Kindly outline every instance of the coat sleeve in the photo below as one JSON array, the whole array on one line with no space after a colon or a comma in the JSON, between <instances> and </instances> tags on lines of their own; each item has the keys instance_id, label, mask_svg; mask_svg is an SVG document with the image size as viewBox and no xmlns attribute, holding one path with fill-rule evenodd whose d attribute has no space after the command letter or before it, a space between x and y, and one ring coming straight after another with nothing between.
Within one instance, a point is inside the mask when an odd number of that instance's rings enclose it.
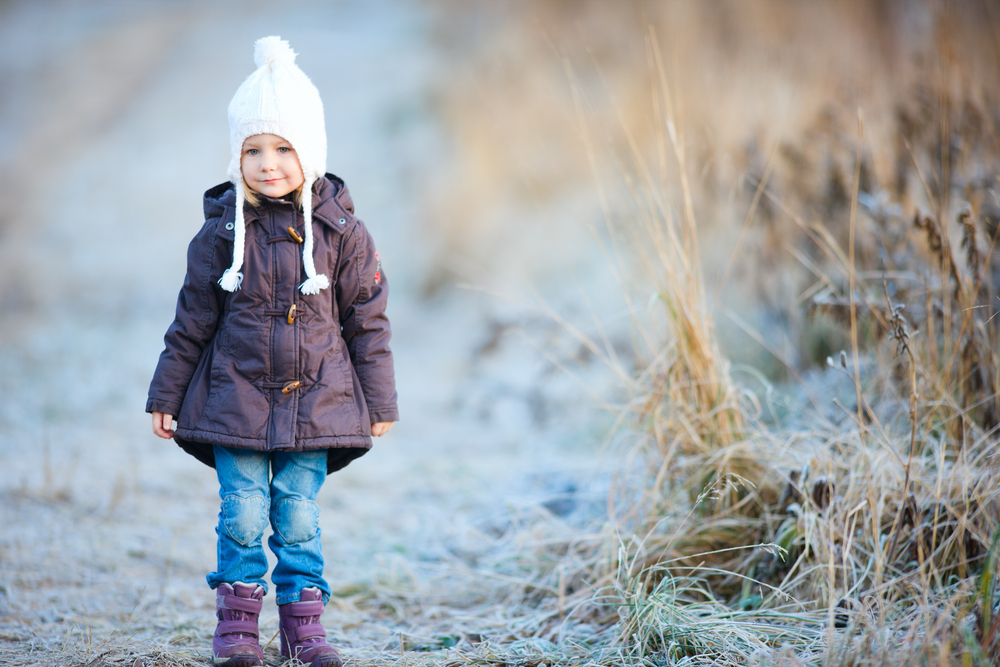
<instances>
[{"instance_id":1,"label":"coat sleeve","mask_svg":"<svg viewBox=\"0 0 1000 667\"><path fill-rule=\"evenodd\" d=\"M215 258L215 238L219 220L211 218L189 244L187 256L187 271L177 302L175 318L164 336L165 347L159 358L149 390L146 411L178 415L191 378L203 350L215 333L222 299L219 286L213 280L213 266Z\"/></svg>"},{"instance_id":2,"label":"coat sleeve","mask_svg":"<svg viewBox=\"0 0 1000 667\"><path fill-rule=\"evenodd\" d=\"M388 287L385 273L381 268L372 238L362 223L358 221L354 228L343 238L336 284L336 292L343 336L362 388L372 423L398 421L397 397L394 378L393 358L389 345L391 334L390 325L385 313L388 294Z\"/></svg>"}]
</instances>

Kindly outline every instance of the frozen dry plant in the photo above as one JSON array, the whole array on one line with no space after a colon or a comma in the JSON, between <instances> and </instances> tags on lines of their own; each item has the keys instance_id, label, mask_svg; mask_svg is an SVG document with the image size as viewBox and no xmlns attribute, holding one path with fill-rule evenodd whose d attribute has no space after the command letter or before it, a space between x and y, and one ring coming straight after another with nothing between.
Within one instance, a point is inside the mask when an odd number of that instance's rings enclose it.
<instances>
[{"instance_id":1,"label":"frozen dry plant","mask_svg":"<svg viewBox=\"0 0 1000 667\"><path fill-rule=\"evenodd\" d=\"M964 262L951 255L947 190L929 186L911 144L912 166L936 212L918 214L909 229L895 208L862 227L857 204L864 157L860 115L848 230L830 228L836 221L807 221L761 179L752 206L765 196L807 235L825 264L814 264L824 309L848 330L852 348L829 360L831 382L839 375L849 382L857 404L843 406L841 417L833 420L806 403L792 407L793 418L764 422L756 395L733 381L716 337L699 263L694 200L687 178L686 150L655 32L647 40L653 95L650 103L660 140L651 158L625 128L626 156L619 155L603 130L589 127L588 102L579 85L573 85L575 106L605 221L604 250L632 310L640 371L629 384L621 423L632 429L635 443L609 493L608 514L574 530L541 522L525 525L514 551L489 563L498 572L516 562L521 570L516 596L506 593L507 613L521 616L506 632L495 626L491 638L501 647L529 636L552 642L535 659L557 664L831 664L993 664L1000 656L997 574L1000 504L996 489L997 355L989 300L991 253L980 248L972 208L954 218L963 229ZM874 245L881 228L904 239L892 265L875 272L855 250L858 245ZM654 286L647 307L633 288L640 281ZM905 314L909 311L922 323L920 336ZM521 664L508 653L505 664Z\"/></svg>"}]
</instances>

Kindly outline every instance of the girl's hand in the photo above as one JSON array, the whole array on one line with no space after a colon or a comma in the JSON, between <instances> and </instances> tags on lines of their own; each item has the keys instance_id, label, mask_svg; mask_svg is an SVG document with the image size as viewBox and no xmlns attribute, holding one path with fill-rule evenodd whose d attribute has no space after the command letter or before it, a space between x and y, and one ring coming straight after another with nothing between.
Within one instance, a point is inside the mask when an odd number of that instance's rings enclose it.
<instances>
[{"instance_id":1,"label":"girl's hand","mask_svg":"<svg viewBox=\"0 0 1000 667\"><path fill-rule=\"evenodd\" d=\"M372 436L378 437L388 433L392 426L394 422L379 422L371 424L371 428Z\"/></svg>"},{"instance_id":2,"label":"girl's hand","mask_svg":"<svg viewBox=\"0 0 1000 667\"><path fill-rule=\"evenodd\" d=\"M152 427L154 434L162 438L167 439L172 438L174 434L173 423L173 416L159 412L152 412Z\"/></svg>"}]
</instances>

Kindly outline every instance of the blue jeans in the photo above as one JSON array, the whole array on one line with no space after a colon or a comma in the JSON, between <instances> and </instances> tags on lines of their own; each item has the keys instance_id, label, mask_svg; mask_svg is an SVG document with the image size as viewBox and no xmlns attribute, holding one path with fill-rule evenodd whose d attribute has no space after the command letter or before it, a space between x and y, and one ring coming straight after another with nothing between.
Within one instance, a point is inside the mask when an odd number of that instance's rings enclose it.
<instances>
[{"instance_id":1,"label":"blue jeans","mask_svg":"<svg viewBox=\"0 0 1000 667\"><path fill-rule=\"evenodd\" d=\"M214 449L217 473L220 485L221 508L216 532L218 537L218 571L208 574L206 579L213 590L223 583L256 583L268 590L264 579L268 566L261 539L269 518L273 533L267 543L278 560L271 577L275 586L278 604L298 602L302 588L315 587L322 591L324 603L329 599L330 587L323 577L324 563L318 522L319 508L315 499L326 477L327 451L323 450L300 452L261 452L228 448L216 445Z\"/></svg>"}]
</instances>

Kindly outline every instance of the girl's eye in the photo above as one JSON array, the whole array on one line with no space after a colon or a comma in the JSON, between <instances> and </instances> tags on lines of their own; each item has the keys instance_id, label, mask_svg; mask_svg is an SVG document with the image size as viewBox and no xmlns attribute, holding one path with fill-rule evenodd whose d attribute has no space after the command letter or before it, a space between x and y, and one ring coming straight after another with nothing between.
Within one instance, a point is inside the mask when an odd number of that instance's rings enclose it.
<instances>
[{"instance_id":1,"label":"girl's eye","mask_svg":"<svg viewBox=\"0 0 1000 667\"><path fill-rule=\"evenodd\" d=\"M286 153L292 150L288 147L283 147L285 146L281 147L277 149L279 153Z\"/></svg>"},{"instance_id":2,"label":"girl's eye","mask_svg":"<svg viewBox=\"0 0 1000 667\"><path fill-rule=\"evenodd\" d=\"M259 153L259 149L253 148L247 150L247 154L252 155L256 155Z\"/></svg>"}]
</instances>

